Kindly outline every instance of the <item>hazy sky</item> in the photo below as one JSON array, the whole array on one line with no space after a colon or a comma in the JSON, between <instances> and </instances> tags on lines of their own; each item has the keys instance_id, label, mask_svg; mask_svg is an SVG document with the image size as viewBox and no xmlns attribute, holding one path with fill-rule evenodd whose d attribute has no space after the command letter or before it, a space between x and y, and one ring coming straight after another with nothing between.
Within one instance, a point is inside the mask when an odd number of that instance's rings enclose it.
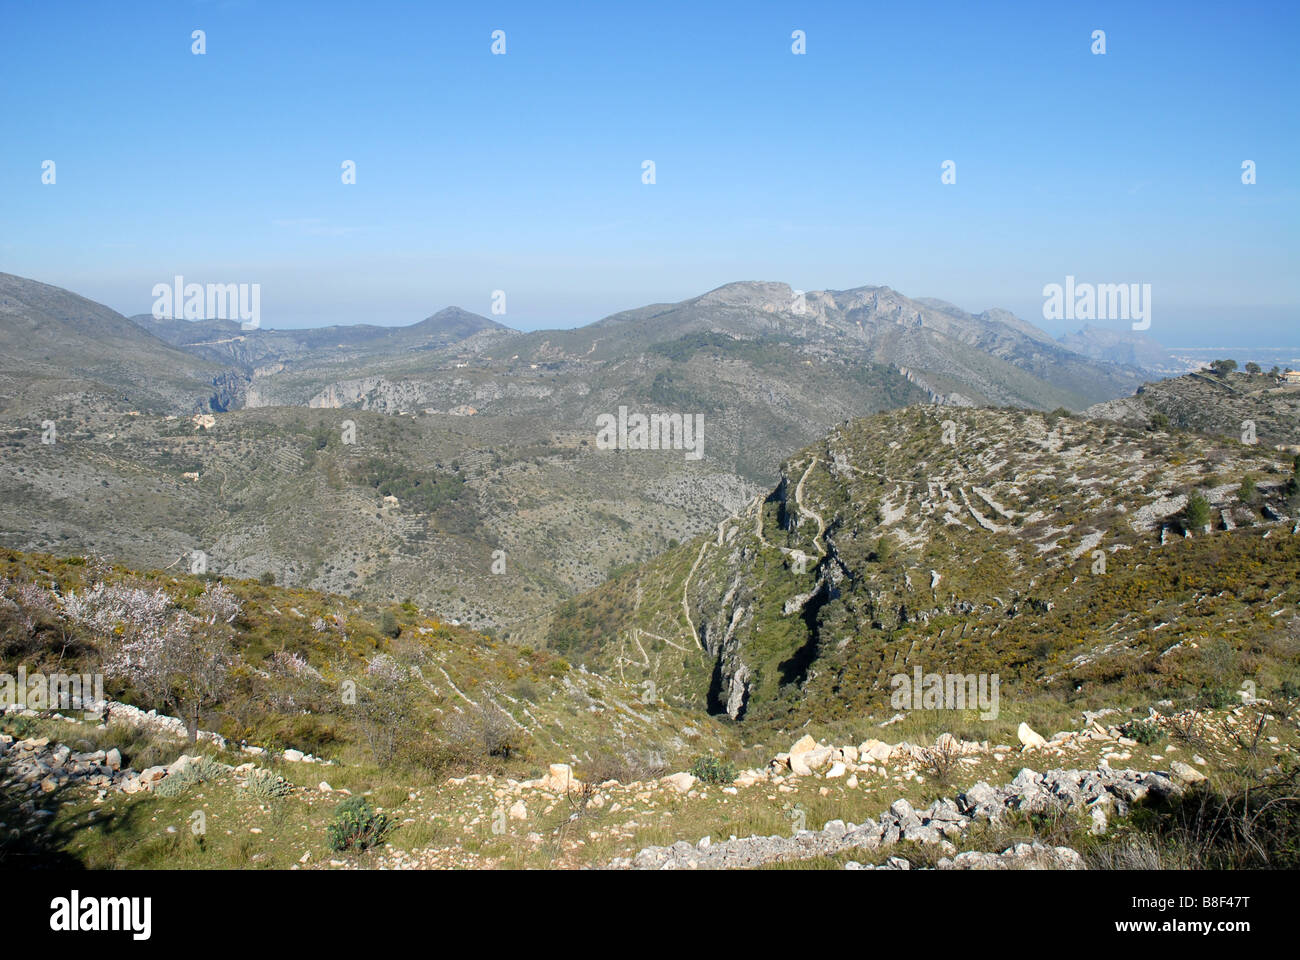
<instances>
[{"instance_id":1,"label":"hazy sky","mask_svg":"<svg viewBox=\"0 0 1300 960\"><path fill-rule=\"evenodd\" d=\"M690 297L734 279L782 280L805 290L887 284L909 295L942 297L972 311L1002 305L1058 334L1081 323L1043 321L1043 285L1064 280L1152 284L1152 336L1167 344L1300 342L1298 3L916 4L663 3L173 2L6 4L0 36L0 269L63 286L129 314L149 311L156 282L260 282L264 326L414 322L451 303L487 315L493 289L506 290L507 323L520 329L583 324L623 308ZM505 30L506 55L492 55L492 31ZM793 30L806 31L806 55L792 54ZM1242 161L1255 161L1257 184L1242 184ZM206 31L206 54L192 54L193 30ZM356 184L341 183L341 163L356 162ZM642 161L655 161L656 184L642 184ZM941 184L942 163L956 163L956 184ZM41 183L44 160L55 160L56 183ZM1096 29L1106 32L1106 54L1091 53Z\"/></svg>"}]
</instances>

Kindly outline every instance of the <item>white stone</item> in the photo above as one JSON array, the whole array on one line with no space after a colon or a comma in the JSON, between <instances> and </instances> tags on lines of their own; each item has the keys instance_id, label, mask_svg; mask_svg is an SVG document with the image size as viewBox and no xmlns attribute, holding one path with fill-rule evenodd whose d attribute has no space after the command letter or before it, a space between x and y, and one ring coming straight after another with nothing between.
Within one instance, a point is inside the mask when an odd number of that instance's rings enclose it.
<instances>
[{"instance_id":1,"label":"white stone","mask_svg":"<svg viewBox=\"0 0 1300 960\"><path fill-rule=\"evenodd\" d=\"M1017 735L1019 740L1025 748L1034 748L1046 746L1047 740L1027 725L1027 723L1023 722L1018 727Z\"/></svg>"},{"instance_id":2,"label":"white stone","mask_svg":"<svg viewBox=\"0 0 1300 960\"><path fill-rule=\"evenodd\" d=\"M679 792L684 794L691 790L696 781L695 777L689 773L685 772L681 772L661 778L661 782Z\"/></svg>"},{"instance_id":3,"label":"white stone","mask_svg":"<svg viewBox=\"0 0 1300 960\"><path fill-rule=\"evenodd\" d=\"M1170 765L1170 771L1173 778L1184 783L1189 784L1196 783L1207 780L1206 776L1194 767L1180 761L1173 761Z\"/></svg>"}]
</instances>

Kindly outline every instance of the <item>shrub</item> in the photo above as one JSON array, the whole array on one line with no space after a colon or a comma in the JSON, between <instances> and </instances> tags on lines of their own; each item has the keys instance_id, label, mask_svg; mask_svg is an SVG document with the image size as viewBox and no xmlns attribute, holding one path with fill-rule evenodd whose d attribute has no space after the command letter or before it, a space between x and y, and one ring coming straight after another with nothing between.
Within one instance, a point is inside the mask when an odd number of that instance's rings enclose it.
<instances>
[{"instance_id":1,"label":"shrub","mask_svg":"<svg viewBox=\"0 0 1300 960\"><path fill-rule=\"evenodd\" d=\"M1224 687L1208 687L1201 690L1198 699L1199 704L1210 709L1223 709L1238 703L1237 698L1231 689Z\"/></svg>"},{"instance_id":2,"label":"shrub","mask_svg":"<svg viewBox=\"0 0 1300 960\"><path fill-rule=\"evenodd\" d=\"M1194 530L1199 530L1210 524L1210 506L1205 497L1198 493L1194 493L1189 498L1185 510L1185 517L1188 527Z\"/></svg>"},{"instance_id":3,"label":"shrub","mask_svg":"<svg viewBox=\"0 0 1300 960\"><path fill-rule=\"evenodd\" d=\"M199 783L214 781L220 778L227 770L224 766L205 756L191 762L176 772L168 775L153 788L155 795L165 798L172 798L178 796Z\"/></svg>"},{"instance_id":4,"label":"shrub","mask_svg":"<svg viewBox=\"0 0 1300 960\"><path fill-rule=\"evenodd\" d=\"M922 763L932 779L941 786L951 785L954 775L958 770L961 757L961 751L955 738L943 737L933 747L925 748L923 752Z\"/></svg>"},{"instance_id":5,"label":"shrub","mask_svg":"<svg viewBox=\"0 0 1300 960\"><path fill-rule=\"evenodd\" d=\"M255 768L249 774L244 783L244 788L248 796L255 799L262 799L266 800L279 798L288 795L292 790L292 785L269 769Z\"/></svg>"},{"instance_id":6,"label":"shrub","mask_svg":"<svg viewBox=\"0 0 1300 960\"><path fill-rule=\"evenodd\" d=\"M350 797L338 806L335 813L335 821L327 827L327 835L330 848L338 853L353 850L363 851L379 843L391 825L388 817L375 811L364 797Z\"/></svg>"},{"instance_id":7,"label":"shrub","mask_svg":"<svg viewBox=\"0 0 1300 960\"><path fill-rule=\"evenodd\" d=\"M623 753L607 751L597 752L588 763L584 764L581 771L583 781L599 784L609 780L615 780L623 784L655 779L668 772L661 752L650 749Z\"/></svg>"},{"instance_id":8,"label":"shrub","mask_svg":"<svg viewBox=\"0 0 1300 960\"><path fill-rule=\"evenodd\" d=\"M1145 720L1128 722L1120 729L1126 737L1144 745L1153 745L1161 741L1165 737L1162 729L1157 723Z\"/></svg>"},{"instance_id":9,"label":"shrub","mask_svg":"<svg viewBox=\"0 0 1300 960\"><path fill-rule=\"evenodd\" d=\"M694 761L690 773L698 780L707 784L718 785L729 784L735 781L737 774L735 766L730 763L711 756L701 756Z\"/></svg>"}]
</instances>

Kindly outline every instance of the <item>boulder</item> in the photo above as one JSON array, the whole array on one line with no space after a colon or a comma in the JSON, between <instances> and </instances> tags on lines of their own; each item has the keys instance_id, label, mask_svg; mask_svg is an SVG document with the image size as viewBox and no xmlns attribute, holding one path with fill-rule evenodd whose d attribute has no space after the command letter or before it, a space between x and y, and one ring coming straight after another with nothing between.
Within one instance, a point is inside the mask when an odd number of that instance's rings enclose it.
<instances>
[{"instance_id":1,"label":"boulder","mask_svg":"<svg viewBox=\"0 0 1300 960\"><path fill-rule=\"evenodd\" d=\"M189 764L198 758L182 754L179 758L172 763L166 768L168 775L178 773L185 769Z\"/></svg>"},{"instance_id":2,"label":"boulder","mask_svg":"<svg viewBox=\"0 0 1300 960\"><path fill-rule=\"evenodd\" d=\"M878 762L882 762L888 760L894 751L892 746L875 739L871 739L861 744L858 748L860 759L864 760L868 759Z\"/></svg>"},{"instance_id":3,"label":"boulder","mask_svg":"<svg viewBox=\"0 0 1300 960\"><path fill-rule=\"evenodd\" d=\"M824 766L832 760L832 749L828 747L818 747L804 753L799 757L809 769L816 770Z\"/></svg>"},{"instance_id":4,"label":"boulder","mask_svg":"<svg viewBox=\"0 0 1300 960\"><path fill-rule=\"evenodd\" d=\"M543 788L554 792L566 793L581 786L574 777L571 766L566 763L549 764L547 777L543 781Z\"/></svg>"},{"instance_id":5,"label":"boulder","mask_svg":"<svg viewBox=\"0 0 1300 960\"><path fill-rule=\"evenodd\" d=\"M697 779L689 773L681 772L661 778L661 782L680 793L684 794L691 790Z\"/></svg>"},{"instance_id":6,"label":"boulder","mask_svg":"<svg viewBox=\"0 0 1300 960\"><path fill-rule=\"evenodd\" d=\"M790 749L789 754L792 759L796 756L818 749L818 745L815 739L809 735L805 735L796 742Z\"/></svg>"},{"instance_id":7,"label":"boulder","mask_svg":"<svg viewBox=\"0 0 1300 960\"><path fill-rule=\"evenodd\" d=\"M1184 784L1192 784L1207 780L1206 776L1194 767L1180 761L1174 761L1169 765L1172 778Z\"/></svg>"},{"instance_id":8,"label":"boulder","mask_svg":"<svg viewBox=\"0 0 1300 960\"><path fill-rule=\"evenodd\" d=\"M1026 749L1043 747L1047 745L1047 740L1035 731L1026 723L1022 721L1018 728L1017 735L1020 742Z\"/></svg>"}]
</instances>

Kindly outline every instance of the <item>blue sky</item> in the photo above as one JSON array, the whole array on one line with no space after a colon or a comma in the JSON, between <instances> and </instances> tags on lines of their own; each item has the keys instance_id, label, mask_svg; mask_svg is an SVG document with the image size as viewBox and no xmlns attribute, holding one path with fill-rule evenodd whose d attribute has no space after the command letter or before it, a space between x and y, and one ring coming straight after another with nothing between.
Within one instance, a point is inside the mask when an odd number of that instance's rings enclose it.
<instances>
[{"instance_id":1,"label":"blue sky","mask_svg":"<svg viewBox=\"0 0 1300 960\"><path fill-rule=\"evenodd\" d=\"M1120 3L789 4L775 3L535 4L181 2L7 4L0 40L0 269L67 287L130 314L149 310L153 285L181 273L190 282L260 282L264 326L414 322L450 303L487 315L493 289L507 291L506 323L522 329L579 325L631 306L682 299L736 279L781 280L805 290L886 284L912 296L938 296L973 311L1001 305L1057 333L1080 324L1042 320L1042 287L1072 274L1081 281L1152 283L1152 336L1166 344L1300 342L1300 225L1297 38L1300 4ZM807 54L791 54L792 30L806 31ZM1257 184L1241 184L1241 161L1257 163ZM191 54L192 30L206 31L206 55ZM1106 55L1090 53L1094 29L1106 30ZM490 54L495 29L506 31L506 56ZM341 183L342 161L356 161L357 184ZM42 161L56 161L56 184L41 184ZM957 184L940 183L943 161L956 162ZM643 160L656 162L656 184L641 183Z\"/></svg>"}]
</instances>

